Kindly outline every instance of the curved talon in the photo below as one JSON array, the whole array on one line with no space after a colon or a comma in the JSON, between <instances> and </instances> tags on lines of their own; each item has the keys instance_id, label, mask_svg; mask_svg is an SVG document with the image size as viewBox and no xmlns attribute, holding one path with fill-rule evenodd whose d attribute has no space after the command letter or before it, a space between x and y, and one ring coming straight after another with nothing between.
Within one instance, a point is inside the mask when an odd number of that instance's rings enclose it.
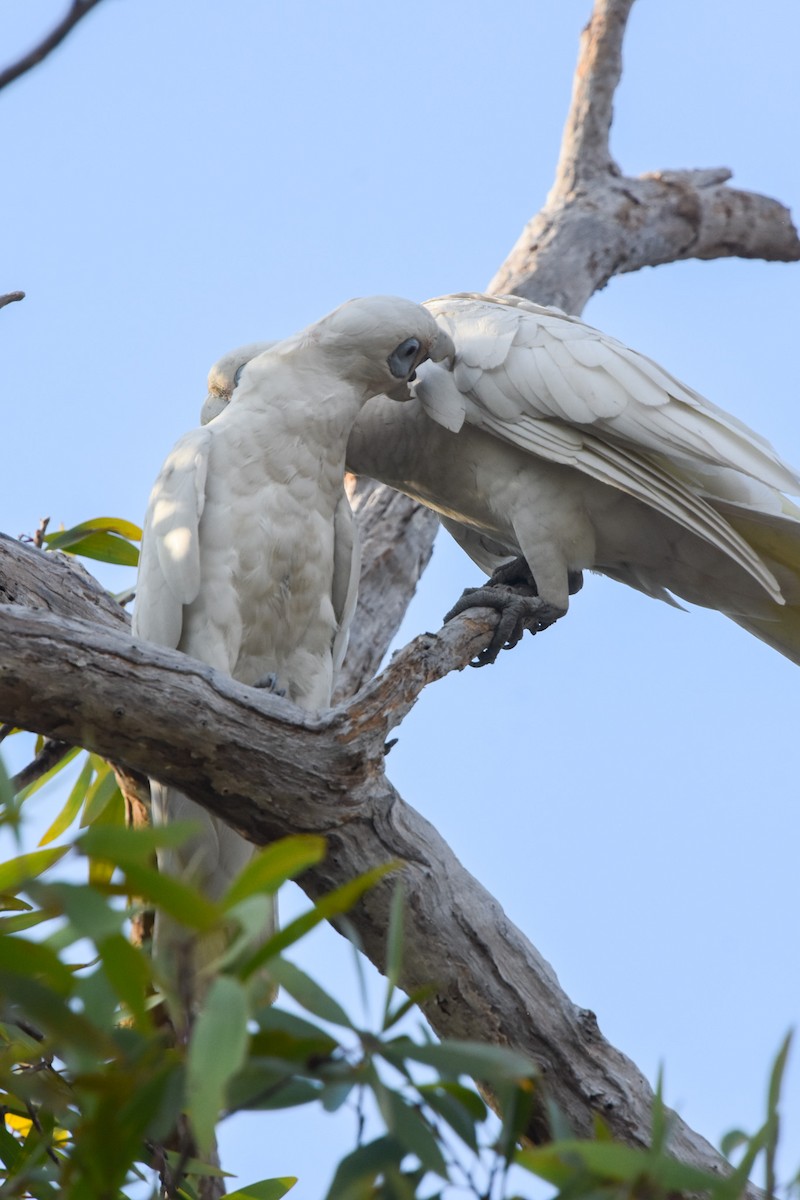
<instances>
[{"instance_id":1,"label":"curved talon","mask_svg":"<svg viewBox=\"0 0 800 1200\"><path fill-rule=\"evenodd\" d=\"M492 583L479 587L466 589L444 618L445 623L469 609L487 607L500 612L501 617L488 645L469 665L479 667L493 663L502 649L510 649L518 643L526 629L536 633L546 628L563 614L540 599L535 593L527 594L504 583L494 582L494 575ZM523 583L522 587L532 587Z\"/></svg>"}]
</instances>

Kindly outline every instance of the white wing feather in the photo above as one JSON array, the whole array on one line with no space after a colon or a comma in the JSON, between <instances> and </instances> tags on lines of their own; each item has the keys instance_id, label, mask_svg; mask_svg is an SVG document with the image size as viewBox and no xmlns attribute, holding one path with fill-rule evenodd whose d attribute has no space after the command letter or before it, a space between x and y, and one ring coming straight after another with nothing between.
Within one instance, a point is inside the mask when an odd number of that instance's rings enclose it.
<instances>
[{"instance_id":1,"label":"white wing feather","mask_svg":"<svg viewBox=\"0 0 800 1200\"><path fill-rule=\"evenodd\" d=\"M212 435L208 429L201 428L190 431L179 440L166 460L151 493L145 518L133 624L134 636L176 649L181 637L184 607L196 599L200 588L200 555L199 522L204 506L208 458Z\"/></svg>"},{"instance_id":2,"label":"white wing feather","mask_svg":"<svg viewBox=\"0 0 800 1200\"><path fill-rule=\"evenodd\" d=\"M482 411L506 421L514 418L496 408L498 389L506 402L523 401L523 416L590 426L597 436L621 441L685 463L732 467L781 490L800 494L800 478L795 470L783 462L765 439L670 375L645 356L557 309L546 308L514 297L491 299L478 295L460 295L425 302L456 343L455 379L458 389L476 403L468 419L479 425ZM441 374L443 369L428 363L422 370L418 391L424 403L428 377ZM459 384L459 363L469 368L467 387ZM497 330L493 353L484 355L493 327ZM514 429L509 427L505 435L514 442Z\"/></svg>"}]
</instances>

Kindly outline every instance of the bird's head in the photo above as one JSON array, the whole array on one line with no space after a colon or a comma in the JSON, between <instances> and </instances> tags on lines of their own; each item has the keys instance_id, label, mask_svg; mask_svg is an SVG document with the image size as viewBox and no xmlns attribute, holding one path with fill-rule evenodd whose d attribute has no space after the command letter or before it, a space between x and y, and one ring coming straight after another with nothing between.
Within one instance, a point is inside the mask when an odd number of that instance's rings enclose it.
<instances>
[{"instance_id":1,"label":"bird's head","mask_svg":"<svg viewBox=\"0 0 800 1200\"><path fill-rule=\"evenodd\" d=\"M208 424L226 408L239 381L244 368L250 360L272 347L276 343L264 341L246 344L224 355L211 367L208 377L208 393L201 410L200 421L202 425Z\"/></svg>"},{"instance_id":2,"label":"bird's head","mask_svg":"<svg viewBox=\"0 0 800 1200\"><path fill-rule=\"evenodd\" d=\"M365 398L382 393L396 400L411 399L410 385L414 380L417 367L428 359L439 362L455 354L453 341L425 308L411 301L393 296L373 296L348 301L304 332L307 340L331 356L333 370L365 389Z\"/></svg>"}]
</instances>

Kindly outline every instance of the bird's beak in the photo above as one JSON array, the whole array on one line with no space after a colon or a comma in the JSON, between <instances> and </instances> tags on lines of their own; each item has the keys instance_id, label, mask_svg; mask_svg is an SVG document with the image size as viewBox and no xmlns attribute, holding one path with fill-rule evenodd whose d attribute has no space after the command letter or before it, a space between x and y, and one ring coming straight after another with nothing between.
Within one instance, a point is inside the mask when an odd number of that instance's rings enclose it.
<instances>
[{"instance_id":1,"label":"bird's beak","mask_svg":"<svg viewBox=\"0 0 800 1200\"><path fill-rule=\"evenodd\" d=\"M200 420L201 425L206 425L223 411L227 407L230 397L218 391L209 391L201 409Z\"/></svg>"}]
</instances>

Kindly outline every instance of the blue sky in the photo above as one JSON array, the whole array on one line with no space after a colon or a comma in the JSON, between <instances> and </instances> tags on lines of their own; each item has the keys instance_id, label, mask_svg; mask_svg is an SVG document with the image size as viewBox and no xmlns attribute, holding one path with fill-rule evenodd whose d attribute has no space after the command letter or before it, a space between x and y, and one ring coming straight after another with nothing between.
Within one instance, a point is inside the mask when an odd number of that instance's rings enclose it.
<instances>
[{"instance_id":1,"label":"blue sky","mask_svg":"<svg viewBox=\"0 0 800 1200\"><path fill-rule=\"evenodd\" d=\"M66 525L100 514L141 520L152 480L176 437L196 422L209 364L234 344L288 334L354 294L396 293L416 299L485 285L550 187L587 0L507 0L497 7L466 0L364 0L174 4L105 0L47 63L0 95L0 133L5 150L3 291L22 288L28 299L0 313L5 379L1 528L13 535L32 532L43 515ZM761 1119L769 1063L788 1027L800 1018L800 971L797 954L798 843L797 668L715 613L680 613L606 580L592 578L561 624L484 671L468 671L429 688L403 727L389 767L406 799L426 815L550 961L574 1001L596 1011L602 1032L653 1078L664 1063L667 1101L712 1142L733 1125L751 1128ZM791 0L697 4L696 0L639 0L631 20L611 146L626 172L728 165L736 184L799 205L797 65L800 11ZM789 461L800 463L796 345L800 266L729 261L681 264L615 280L586 307L585 318L651 356L770 438ZM311 1120L304 1114L240 1122L223 1136L224 1163L245 1181L269 1174L301 1173L296 1200L316 1200L353 1134L353 1115ZM402 640L431 628L477 571L443 535L402 631ZM64 0L0 5L0 41L6 61L28 48L65 8ZM346 1000L356 995L349 951L329 932L303 947L303 964ZM800 1165L800 1049L795 1048L786 1101L784 1173Z\"/></svg>"}]
</instances>

